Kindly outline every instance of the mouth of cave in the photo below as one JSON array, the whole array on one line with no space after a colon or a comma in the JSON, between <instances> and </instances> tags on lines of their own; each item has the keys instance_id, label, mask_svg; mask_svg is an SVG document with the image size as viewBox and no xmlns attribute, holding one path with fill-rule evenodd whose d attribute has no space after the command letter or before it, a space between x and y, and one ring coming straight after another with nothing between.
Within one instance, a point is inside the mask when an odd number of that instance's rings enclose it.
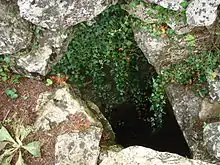
<instances>
[{"instance_id":1,"label":"mouth of cave","mask_svg":"<svg viewBox=\"0 0 220 165\"><path fill-rule=\"evenodd\" d=\"M178 154L185 157L192 158L190 150L186 142L182 132L174 116L172 113L172 109L170 105L167 105L165 111L167 111L164 117L164 123L161 129L156 132L157 133L152 133L152 129L150 124L151 123L141 117L140 116L141 111L137 111L134 105L127 103L125 103L118 106L112 111L111 118L110 122L115 133L116 139L116 143L122 145L123 147L127 147L137 145L142 146L153 149L158 151L174 153Z\"/></svg>"}]
</instances>

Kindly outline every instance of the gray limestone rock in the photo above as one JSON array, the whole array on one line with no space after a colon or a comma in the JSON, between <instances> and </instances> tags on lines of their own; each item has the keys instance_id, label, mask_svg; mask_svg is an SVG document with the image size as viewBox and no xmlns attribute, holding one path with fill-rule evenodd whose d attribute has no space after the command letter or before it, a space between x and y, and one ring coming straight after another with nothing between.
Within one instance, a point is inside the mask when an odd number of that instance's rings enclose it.
<instances>
[{"instance_id":1,"label":"gray limestone rock","mask_svg":"<svg viewBox=\"0 0 220 165\"><path fill-rule=\"evenodd\" d=\"M209 72L209 75L208 73L207 78L209 86L209 96L213 99L211 100L220 101L220 73L218 72Z\"/></svg>"},{"instance_id":2,"label":"gray limestone rock","mask_svg":"<svg viewBox=\"0 0 220 165\"><path fill-rule=\"evenodd\" d=\"M58 136L57 139L55 146L55 165L97 165L98 158L100 149L99 144L101 137L102 133L102 129L97 127L92 126L92 127L85 132L68 133L64 134Z\"/></svg>"},{"instance_id":3,"label":"gray limestone rock","mask_svg":"<svg viewBox=\"0 0 220 165\"><path fill-rule=\"evenodd\" d=\"M49 130L56 126L64 121L68 121L69 120L69 116L73 115L78 116L82 119L82 116L92 124L100 126L101 129L103 127L102 126L100 122L88 115L89 110L84 102L75 96L72 95L67 88L60 88L62 89L57 89L55 92L51 93L45 92L47 93L43 93L39 96L38 103L36 109L38 116L36 123L35 121L35 126L36 130Z\"/></svg>"},{"instance_id":4,"label":"gray limestone rock","mask_svg":"<svg viewBox=\"0 0 220 165\"><path fill-rule=\"evenodd\" d=\"M190 2L189 6L188 6L186 11L187 21L188 24L195 27L198 26L210 26L215 20L217 16L217 8L220 3L220 1L218 0L192 0L194 1Z\"/></svg>"},{"instance_id":5,"label":"gray limestone rock","mask_svg":"<svg viewBox=\"0 0 220 165\"><path fill-rule=\"evenodd\" d=\"M172 64L175 64L185 59L189 56L189 53L192 53L197 54L211 49L212 47L213 36L206 30L204 28L204 31L199 31L199 33L186 35L185 37L181 37L175 36L171 39L168 37L154 36L151 32L145 31L139 28L134 28L134 33L135 39L138 45L151 65L153 65L157 72L160 74L161 70L165 69ZM189 48L193 46L193 50Z\"/></svg>"},{"instance_id":6,"label":"gray limestone rock","mask_svg":"<svg viewBox=\"0 0 220 165\"><path fill-rule=\"evenodd\" d=\"M166 152L161 152L153 150L149 148L147 148L140 146L133 146L126 148L121 151L117 153L113 156L105 159L102 161L100 165L215 165L205 162L203 162L199 160L193 160L185 158L176 154L174 154Z\"/></svg>"},{"instance_id":7,"label":"gray limestone rock","mask_svg":"<svg viewBox=\"0 0 220 165\"><path fill-rule=\"evenodd\" d=\"M117 2L118 1L110 0L71 0L67 1L49 0L51 1L45 0L18 0L18 5L20 9L20 15L25 19L31 22L36 25L38 25L51 30L63 29L77 24L81 22L91 20L111 5Z\"/></svg>"},{"instance_id":8,"label":"gray limestone rock","mask_svg":"<svg viewBox=\"0 0 220 165\"><path fill-rule=\"evenodd\" d=\"M35 34L35 39L33 44L30 50L28 50L16 54L13 59L13 63L12 67L15 72L28 75L31 75L31 73L34 73L45 76L52 68L56 63L59 59L60 60L67 48L67 46L71 37L69 36L70 30L66 30L58 31L54 32L40 28L38 34Z\"/></svg>"},{"instance_id":9,"label":"gray limestone rock","mask_svg":"<svg viewBox=\"0 0 220 165\"><path fill-rule=\"evenodd\" d=\"M112 145L114 146L102 146L99 156L99 165L104 159L113 157L124 148L120 147L122 146L116 145Z\"/></svg>"},{"instance_id":10,"label":"gray limestone rock","mask_svg":"<svg viewBox=\"0 0 220 165\"><path fill-rule=\"evenodd\" d=\"M7 54L12 54L26 48L30 44L32 37L32 31L31 24L27 21L23 19L19 16L19 11L17 6L10 1L1 0L0 3L0 55Z\"/></svg>"},{"instance_id":11,"label":"gray limestone rock","mask_svg":"<svg viewBox=\"0 0 220 165\"><path fill-rule=\"evenodd\" d=\"M205 145L209 153L214 156L218 159L220 160L220 122L215 122L217 123L213 123L207 124L208 125L204 128L203 133L203 137Z\"/></svg>"}]
</instances>

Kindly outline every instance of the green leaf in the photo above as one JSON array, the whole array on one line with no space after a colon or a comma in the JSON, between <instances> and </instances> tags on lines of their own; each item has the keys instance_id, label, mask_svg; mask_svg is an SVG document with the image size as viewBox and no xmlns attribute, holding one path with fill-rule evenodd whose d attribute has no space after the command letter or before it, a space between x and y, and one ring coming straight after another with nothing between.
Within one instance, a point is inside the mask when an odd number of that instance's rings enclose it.
<instances>
[{"instance_id":1,"label":"green leaf","mask_svg":"<svg viewBox=\"0 0 220 165\"><path fill-rule=\"evenodd\" d=\"M53 81L51 79L47 79L46 82L46 86L49 86L53 84Z\"/></svg>"},{"instance_id":2,"label":"green leaf","mask_svg":"<svg viewBox=\"0 0 220 165\"><path fill-rule=\"evenodd\" d=\"M10 149L5 150L3 154L0 155L0 164L4 164L3 163L5 157L9 157L11 154L13 158L13 153L17 150L13 148L12 148Z\"/></svg>"},{"instance_id":3,"label":"green leaf","mask_svg":"<svg viewBox=\"0 0 220 165\"><path fill-rule=\"evenodd\" d=\"M10 63L11 60L9 56L8 56L4 58L4 60L6 63Z\"/></svg>"},{"instance_id":4,"label":"green leaf","mask_svg":"<svg viewBox=\"0 0 220 165\"><path fill-rule=\"evenodd\" d=\"M21 151L19 151L19 156L17 161L15 165L25 165L24 161L21 154Z\"/></svg>"},{"instance_id":5,"label":"green leaf","mask_svg":"<svg viewBox=\"0 0 220 165\"><path fill-rule=\"evenodd\" d=\"M14 154L11 155L7 157L4 157L1 163L3 164L1 165L11 165L11 161L14 155Z\"/></svg>"},{"instance_id":6,"label":"green leaf","mask_svg":"<svg viewBox=\"0 0 220 165\"><path fill-rule=\"evenodd\" d=\"M16 143L7 130L3 125L2 128L0 130L0 142L4 141L8 141L14 143Z\"/></svg>"},{"instance_id":7,"label":"green leaf","mask_svg":"<svg viewBox=\"0 0 220 165\"><path fill-rule=\"evenodd\" d=\"M185 9L188 7L189 3L190 2L184 1L179 4Z\"/></svg>"},{"instance_id":8,"label":"green leaf","mask_svg":"<svg viewBox=\"0 0 220 165\"><path fill-rule=\"evenodd\" d=\"M0 151L5 148L5 146L10 142L0 142Z\"/></svg>"},{"instance_id":9,"label":"green leaf","mask_svg":"<svg viewBox=\"0 0 220 165\"><path fill-rule=\"evenodd\" d=\"M33 141L35 142L30 142L30 143L24 146L21 146L33 155L33 156L37 157L41 157L40 148L40 142L38 141Z\"/></svg>"},{"instance_id":10,"label":"green leaf","mask_svg":"<svg viewBox=\"0 0 220 165\"><path fill-rule=\"evenodd\" d=\"M20 125L16 131L16 136L19 140L20 138L20 141L23 141L32 131L32 127L31 126L27 126L25 127L22 125Z\"/></svg>"}]
</instances>

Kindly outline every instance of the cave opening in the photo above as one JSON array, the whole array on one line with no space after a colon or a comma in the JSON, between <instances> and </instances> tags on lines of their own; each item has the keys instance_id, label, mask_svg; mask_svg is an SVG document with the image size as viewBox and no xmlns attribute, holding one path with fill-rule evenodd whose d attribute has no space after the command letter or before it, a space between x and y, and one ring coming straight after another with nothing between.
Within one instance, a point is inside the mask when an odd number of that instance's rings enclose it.
<instances>
[{"instance_id":1,"label":"cave opening","mask_svg":"<svg viewBox=\"0 0 220 165\"><path fill-rule=\"evenodd\" d=\"M127 147L131 146L136 145L147 147L158 151L174 153L178 154L185 157L192 158L190 150L186 142L182 132L177 122L173 113L172 114L172 109L171 105L167 105L165 110L166 114L164 117L164 123L161 129L157 133L152 133L151 123L139 117L139 114L134 105L127 103L125 103L118 106L112 111L111 118L110 122L112 126L115 133L116 139L116 143L122 145L123 147Z\"/></svg>"}]
</instances>

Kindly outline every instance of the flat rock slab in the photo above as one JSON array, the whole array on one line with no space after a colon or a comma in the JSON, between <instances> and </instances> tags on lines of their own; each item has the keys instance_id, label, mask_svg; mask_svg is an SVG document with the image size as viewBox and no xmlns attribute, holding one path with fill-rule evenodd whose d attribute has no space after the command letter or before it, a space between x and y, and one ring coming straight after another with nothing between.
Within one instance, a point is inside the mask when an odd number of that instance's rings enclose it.
<instances>
[{"instance_id":1,"label":"flat rock slab","mask_svg":"<svg viewBox=\"0 0 220 165\"><path fill-rule=\"evenodd\" d=\"M100 147L99 149L99 144L101 137L102 132L101 128L95 127L91 127L85 132L68 133L61 135L57 136L57 141L55 147L55 165L97 165L97 164L99 153Z\"/></svg>"},{"instance_id":2,"label":"flat rock slab","mask_svg":"<svg viewBox=\"0 0 220 165\"><path fill-rule=\"evenodd\" d=\"M161 152L153 150L149 148L147 148L140 146L131 146L133 147L129 147L117 153L113 156L109 158L104 159L101 163L100 165L215 165L205 162L204 162L197 160L193 160L185 158L176 154L169 153L165 152Z\"/></svg>"},{"instance_id":3,"label":"flat rock slab","mask_svg":"<svg viewBox=\"0 0 220 165\"><path fill-rule=\"evenodd\" d=\"M49 0L18 0L18 5L20 9L20 15L25 19L35 24L51 30L63 29L77 24L81 22L91 20L103 11L113 3L111 0L108 1L104 0L76 0L62 1L53 0L47 1Z\"/></svg>"}]
</instances>

